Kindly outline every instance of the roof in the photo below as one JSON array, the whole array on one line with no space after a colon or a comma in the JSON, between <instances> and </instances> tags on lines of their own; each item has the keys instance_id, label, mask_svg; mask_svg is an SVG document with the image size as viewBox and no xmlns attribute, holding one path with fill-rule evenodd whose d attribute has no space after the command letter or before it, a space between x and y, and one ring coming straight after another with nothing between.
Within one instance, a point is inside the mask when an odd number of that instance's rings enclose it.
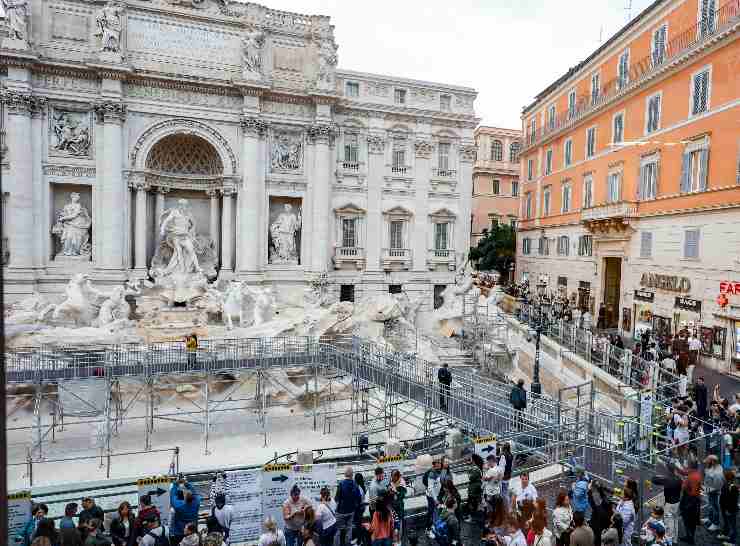
<instances>
[{"instance_id":1,"label":"roof","mask_svg":"<svg viewBox=\"0 0 740 546\"><path fill-rule=\"evenodd\" d=\"M526 113L533 108L545 97L558 87L609 47L616 42L646 16L661 5L671 0L656 0L635 17L633 18L605 42L601 45L584 60L572 67L565 73L536 96L533 102L523 108L522 113Z\"/></svg>"}]
</instances>

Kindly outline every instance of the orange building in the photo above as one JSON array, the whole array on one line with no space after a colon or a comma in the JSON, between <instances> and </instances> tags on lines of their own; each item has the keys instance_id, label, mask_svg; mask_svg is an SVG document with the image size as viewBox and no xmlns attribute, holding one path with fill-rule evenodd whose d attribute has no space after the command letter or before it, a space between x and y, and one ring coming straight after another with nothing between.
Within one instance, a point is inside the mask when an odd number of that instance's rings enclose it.
<instances>
[{"instance_id":1,"label":"orange building","mask_svg":"<svg viewBox=\"0 0 740 546\"><path fill-rule=\"evenodd\" d=\"M740 295L726 289L740 278L740 0L657 0L589 56L543 91L523 111L524 142L521 157L521 195L516 274L534 279L546 274L552 291L561 286L580 307L590 307L595 317L602 315L602 325L638 339L643 331L674 333L685 324L702 335L704 364L732 371L740 361Z\"/></svg>"},{"instance_id":2,"label":"orange building","mask_svg":"<svg viewBox=\"0 0 740 546\"><path fill-rule=\"evenodd\" d=\"M477 155L473 170L473 195L471 233L471 246L475 246L486 230L496 223L504 223L515 227L519 209L519 152L521 145L521 131L517 130L480 126L474 132L477 151Z\"/></svg>"}]
</instances>

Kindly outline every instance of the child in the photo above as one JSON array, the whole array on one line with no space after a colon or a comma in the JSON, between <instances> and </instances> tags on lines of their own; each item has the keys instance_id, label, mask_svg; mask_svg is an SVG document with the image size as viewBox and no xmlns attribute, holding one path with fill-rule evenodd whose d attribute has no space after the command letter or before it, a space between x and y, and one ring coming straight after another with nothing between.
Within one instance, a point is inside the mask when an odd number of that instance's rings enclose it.
<instances>
[{"instance_id":1,"label":"child","mask_svg":"<svg viewBox=\"0 0 740 546\"><path fill-rule=\"evenodd\" d=\"M657 506L652 509L651 517L644 523L641 535L642 540L646 543L654 543L656 536L656 529L659 527L663 529L663 534L665 534L664 510L662 506Z\"/></svg>"},{"instance_id":2,"label":"child","mask_svg":"<svg viewBox=\"0 0 740 546\"><path fill-rule=\"evenodd\" d=\"M301 529L301 535L303 539L303 546L316 546L314 539L314 533L309 527L304 525Z\"/></svg>"}]
</instances>

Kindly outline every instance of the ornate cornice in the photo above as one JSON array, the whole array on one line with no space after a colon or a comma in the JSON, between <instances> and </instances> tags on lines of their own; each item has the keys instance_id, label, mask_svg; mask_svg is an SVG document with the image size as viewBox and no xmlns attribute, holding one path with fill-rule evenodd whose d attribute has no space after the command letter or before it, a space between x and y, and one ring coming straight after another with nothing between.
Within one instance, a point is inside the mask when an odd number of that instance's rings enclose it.
<instances>
[{"instance_id":1,"label":"ornate cornice","mask_svg":"<svg viewBox=\"0 0 740 546\"><path fill-rule=\"evenodd\" d=\"M476 160L477 148L474 144L468 144L466 145L461 145L459 148L459 152L461 161L467 163L472 163Z\"/></svg>"},{"instance_id":2,"label":"ornate cornice","mask_svg":"<svg viewBox=\"0 0 740 546\"><path fill-rule=\"evenodd\" d=\"M425 140L417 140L414 144L415 148L416 156L420 158L424 158L426 159L430 158L434 148L434 146L431 141Z\"/></svg>"},{"instance_id":3,"label":"ornate cornice","mask_svg":"<svg viewBox=\"0 0 740 546\"><path fill-rule=\"evenodd\" d=\"M376 134L371 134L367 136L368 149L369 153L374 154L383 154L385 151L386 137L382 135Z\"/></svg>"},{"instance_id":4,"label":"ornate cornice","mask_svg":"<svg viewBox=\"0 0 740 546\"><path fill-rule=\"evenodd\" d=\"M337 133L336 125L332 123L318 123L308 127L307 132L308 140L312 143L332 145Z\"/></svg>"},{"instance_id":5,"label":"ornate cornice","mask_svg":"<svg viewBox=\"0 0 740 546\"><path fill-rule=\"evenodd\" d=\"M2 95L2 102L5 104L10 115L16 115L37 116L42 114L46 106L47 102L47 98L37 96L30 92L5 91Z\"/></svg>"},{"instance_id":6,"label":"ornate cornice","mask_svg":"<svg viewBox=\"0 0 740 546\"><path fill-rule=\"evenodd\" d=\"M245 136L264 137L270 125L265 121L258 117L243 115L240 121L243 132Z\"/></svg>"},{"instance_id":7,"label":"ornate cornice","mask_svg":"<svg viewBox=\"0 0 740 546\"><path fill-rule=\"evenodd\" d=\"M120 102L112 101L107 101L96 104L94 108L100 122L105 123L122 123L126 120L127 109L126 105Z\"/></svg>"}]
</instances>

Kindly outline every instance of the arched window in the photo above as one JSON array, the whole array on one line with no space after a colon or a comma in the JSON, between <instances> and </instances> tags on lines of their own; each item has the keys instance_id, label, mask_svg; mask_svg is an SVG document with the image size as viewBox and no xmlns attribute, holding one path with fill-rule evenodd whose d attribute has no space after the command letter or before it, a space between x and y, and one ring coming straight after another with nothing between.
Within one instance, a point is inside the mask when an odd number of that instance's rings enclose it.
<instances>
[{"instance_id":1,"label":"arched window","mask_svg":"<svg viewBox=\"0 0 740 546\"><path fill-rule=\"evenodd\" d=\"M499 140L493 140L491 144L491 160L496 161L503 161L503 143Z\"/></svg>"},{"instance_id":2,"label":"arched window","mask_svg":"<svg viewBox=\"0 0 740 546\"><path fill-rule=\"evenodd\" d=\"M519 158L520 148L520 143L517 141L511 143L510 147L510 151L509 158L510 162L518 162Z\"/></svg>"}]
</instances>

